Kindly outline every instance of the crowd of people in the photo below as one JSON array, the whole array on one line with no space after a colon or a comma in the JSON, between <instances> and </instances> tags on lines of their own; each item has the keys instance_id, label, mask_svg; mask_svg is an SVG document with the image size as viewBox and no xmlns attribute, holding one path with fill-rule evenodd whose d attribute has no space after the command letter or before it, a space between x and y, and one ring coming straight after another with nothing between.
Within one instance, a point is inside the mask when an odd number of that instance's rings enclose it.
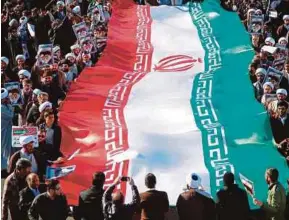
<instances>
[{"instance_id":1,"label":"crowd of people","mask_svg":"<svg viewBox=\"0 0 289 220\"><path fill-rule=\"evenodd\" d=\"M76 80L84 68L94 66L101 55L106 44L107 26L111 13L111 6L110 1L60 1L13 0L9 1L2 1L1 28L2 32L1 63L1 144L1 166L5 168L16 148L12 144L11 136L12 126L38 127L39 152L44 158L52 163L62 163L63 155L60 150L61 138L61 129L58 125L58 111L61 107L72 82Z\"/></svg>"},{"instance_id":2,"label":"crowd of people","mask_svg":"<svg viewBox=\"0 0 289 220\"><path fill-rule=\"evenodd\" d=\"M69 216L73 216L75 220L130 220L134 219L149 220L165 220L169 209L169 201L167 193L156 189L157 183L157 179L155 175L151 173L147 174L144 181L148 191L139 193L138 189L131 177L117 177L112 184L106 189L103 188L105 181L105 174L102 172L93 173L92 186L86 190L82 191L79 196L78 206L73 209L69 207L65 194L62 191L60 183L57 179L48 180L44 183L40 183L40 178L37 174L33 172L33 163L28 159L24 158L20 158L16 163L13 171L5 181L2 202L2 220L8 220L9 212L12 220L38 220L39 218L43 220L65 220ZM277 169L271 167L265 171L266 182L269 188L267 201L262 202L254 198L254 203L261 208L254 211L255 214L251 214L247 192L242 189L235 183L234 174L228 172L223 176L224 188L217 192L216 201L212 199L211 195L203 190L200 176L196 173L189 174L186 179L186 190L178 196L176 206L178 215L180 220L247 220L251 219L258 220L285 220L289 218L289 192L286 199L285 189L278 181L279 174ZM122 182L126 182L131 186L132 196L132 201L128 203L124 203L124 194L119 190L115 190L117 186Z\"/></svg>"},{"instance_id":3,"label":"crowd of people","mask_svg":"<svg viewBox=\"0 0 289 220\"><path fill-rule=\"evenodd\" d=\"M227 1L222 1L222 5L227 9L238 13L241 20L249 34L255 55L249 67L249 74L255 93L256 99L264 106L270 117L270 122L273 135L278 150L285 158L289 164L289 110L288 106L289 96L289 59L288 55L289 41L289 0L273 0L269 1L257 0L229 0Z\"/></svg>"},{"instance_id":4,"label":"crowd of people","mask_svg":"<svg viewBox=\"0 0 289 220\"><path fill-rule=\"evenodd\" d=\"M1 169L8 167L2 173L2 177L8 176L5 181L2 202L2 220L8 220L9 210L12 220L36 220L40 217L44 220L61 220L72 214L75 219L87 220L92 219L131 219L136 213L140 213L142 219L164 219L169 209L169 203L167 193L156 190L156 178L152 173L146 176L145 181L148 191L140 194L131 177L118 177L113 184L104 191L103 186L106 177L101 171L93 174L92 187L79 195L79 207L71 210L57 180L45 180L45 170L48 165L64 163L65 157L60 148L62 135L61 128L58 124L58 111L61 107L73 81L76 81L84 68L94 66L105 49L108 24L112 11L110 0L10 0L2 1L1 22L1 42ZM249 67L250 76L257 100L264 105L269 114L274 139L281 154L289 161L289 110L288 106L289 78L288 40L289 26L289 0L271 0L270 4L265 0L227 0L220 3L228 10L237 11L250 35L256 55ZM187 190L177 198L177 207L179 219L187 219L208 220L212 219L227 220L249 219L250 211L247 194L234 183L234 175L230 173L224 175L225 188L217 193L217 201L213 200L210 195L201 189L201 178L195 173L187 177ZM260 207L259 219L265 219L265 215L273 220L282 220L289 219L288 208L288 197L286 206L285 189L278 181L278 170L269 168L266 172L266 180L269 186L269 197L265 203L254 198L254 203ZM21 136L17 143L21 148L12 147L12 126L27 127L38 127L38 149L34 149L35 136ZM121 181L126 181L132 186L132 203L124 204L124 195L119 191L112 193ZM171 4L170 0L138 0L137 4L148 4L152 5Z\"/></svg>"}]
</instances>

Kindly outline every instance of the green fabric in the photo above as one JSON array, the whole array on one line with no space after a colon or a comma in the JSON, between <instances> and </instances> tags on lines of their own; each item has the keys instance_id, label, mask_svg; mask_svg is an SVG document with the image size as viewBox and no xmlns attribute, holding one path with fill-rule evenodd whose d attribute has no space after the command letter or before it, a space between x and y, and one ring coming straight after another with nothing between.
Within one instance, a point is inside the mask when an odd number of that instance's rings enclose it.
<instances>
[{"instance_id":1,"label":"green fabric","mask_svg":"<svg viewBox=\"0 0 289 220\"><path fill-rule=\"evenodd\" d=\"M189 3L192 21L198 29L200 38L203 46L206 52L205 62L205 72L199 74L195 79L192 94L191 105L197 125L202 132L202 137L205 159L205 164L210 172L211 188L211 194L215 197L216 191L223 187L222 178L223 174L227 171L233 171L240 186L239 172L254 182L256 198L265 201L267 197L267 186L264 178L265 170L269 167L274 167L278 169L280 173L280 182L285 186L286 180L289 176L289 170L285 160L278 152L274 145L268 116L265 111L262 105L255 100L253 88L248 75L248 66L254 55L250 42L248 34L236 13L225 11L220 5L219 0L207 0L202 3ZM249 201L252 206L252 200L250 197Z\"/></svg>"}]
</instances>

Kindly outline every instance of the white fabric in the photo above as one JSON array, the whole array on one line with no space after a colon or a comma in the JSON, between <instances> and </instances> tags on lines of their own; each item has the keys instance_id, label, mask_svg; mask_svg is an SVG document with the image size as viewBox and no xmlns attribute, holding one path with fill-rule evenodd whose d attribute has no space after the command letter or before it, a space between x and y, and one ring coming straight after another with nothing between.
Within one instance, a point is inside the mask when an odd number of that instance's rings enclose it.
<instances>
[{"instance_id":1,"label":"white fabric","mask_svg":"<svg viewBox=\"0 0 289 220\"><path fill-rule=\"evenodd\" d=\"M175 204L179 194L182 190L186 174L193 170L199 174L202 178L206 191L210 191L210 178L209 173L205 165L204 160L201 132L198 128L194 119L194 115L190 102L194 78L199 72L204 71L204 63L196 62L193 68L185 71L175 72L153 72L154 67L162 59L166 57L178 55L192 56L195 59L204 59L205 52L201 44L197 29L192 22L191 17L189 13L185 13L175 7L163 6L151 7L151 16L153 20L151 28L151 42L154 49L153 51L151 71L143 78L133 86L129 96L127 104L124 109L124 115L127 127L129 148L142 156L130 160L128 175L133 177L140 191L145 191L144 176L149 172L154 173L158 178L157 183L157 187L167 192L169 197L170 204ZM130 201L131 197L131 192L127 191L126 201Z\"/></svg>"},{"instance_id":2,"label":"white fabric","mask_svg":"<svg viewBox=\"0 0 289 220\"><path fill-rule=\"evenodd\" d=\"M31 77L31 73L28 71L24 69L22 71L21 69L18 73L18 76L23 75L27 77L29 80Z\"/></svg>"},{"instance_id":3,"label":"white fabric","mask_svg":"<svg viewBox=\"0 0 289 220\"><path fill-rule=\"evenodd\" d=\"M34 142L34 137L32 136L21 136L19 139L20 145L22 146L32 142Z\"/></svg>"},{"instance_id":4,"label":"white fabric","mask_svg":"<svg viewBox=\"0 0 289 220\"><path fill-rule=\"evenodd\" d=\"M3 88L1 88L1 100L7 98L8 97L8 93L7 89Z\"/></svg>"},{"instance_id":5,"label":"white fabric","mask_svg":"<svg viewBox=\"0 0 289 220\"><path fill-rule=\"evenodd\" d=\"M201 177L197 174L195 173L191 173L193 174L189 174L186 179L186 182L189 187L193 189L197 189L201 187Z\"/></svg>"},{"instance_id":6,"label":"white fabric","mask_svg":"<svg viewBox=\"0 0 289 220\"><path fill-rule=\"evenodd\" d=\"M43 103L39 106L39 112L41 113L42 112L47 108L52 108L52 103L51 103L47 101Z\"/></svg>"},{"instance_id":7,"label":"white fabric","mask_svg":"<svg viewBox=\"0 0 289 220\"><path fill-rule=\"evenodd\" d=\"M24 55L20 54L16 56L16 61L19 59L26 60Z\"/></svg>"},{"instance_id":8,"label":"white fabric","mask_svg":"<svg viewBox=\"0 0 289 220\"><path fill-rule=\"evenodd\" d=\"M9 59L6 57L1 57L1 61L5 63L7 66L9 63Z\"/></svg>"}]
</instances>

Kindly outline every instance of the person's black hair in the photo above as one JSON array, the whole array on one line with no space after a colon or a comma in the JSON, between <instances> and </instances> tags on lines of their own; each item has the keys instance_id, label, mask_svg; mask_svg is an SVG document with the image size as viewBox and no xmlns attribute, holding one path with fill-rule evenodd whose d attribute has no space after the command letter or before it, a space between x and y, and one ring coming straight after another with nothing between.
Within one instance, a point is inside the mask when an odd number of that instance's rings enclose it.
<instances>
[{"instance_id":1,"label":"person's black hair","mask_svg":"<svg viewBox=\"0 0 289 220\"><path fill-rule=\"evenodd\" d=\"M275 168L269 168L269 170L268 168L266 172L267 174L270 178L272 182L276 182L278 181L279 173L277 169Z\"/></svg>"},{"instance_id":2,"label":"person's black hair","mask_svg":"<svg viewBox=\"0 0 289 220\"><path fill-rule=\"evenodd\" d=\"M279 102L278 100L277 107L280 107L278 106L282 107L281 106L284 107L287 109L288 109L288 103L286 101L282 100L280 100Z\"/></svg>"},{"instance_id":3,"label":"person's black hair","mask_svg":"<svg viewBox=\"0 0 289 220\"><path fill-rule=\"evenodd\" d=\"M93 174L93 177L92 182L93 186L97 187L98 188L102 188L104 184L105 180L105 174L102 172L97 172Z\"/></svg>"},{"instance_id":4,"label":"person's black hair","mask_svg":"<svg viewBox=\"0 0 289 220\"><path fill-rule=\"evenodd\" d=\"M56 179L50 179L52 180L47 180L46 183L47 190L53 189L54 191L56 188L56 187L59 183L60 182Z\"/></svg>"},{"instance_id":5,"label":"person's black hair","mask_svg":"<svg viewBox=\"0 0 289 220\"><path fill-rule=\"evenodd\" d=\"M224 185L226 186L230 186L234 184L234 179L235 181L234 174L230 172L226 172L223 177Z\"/></svg>"},{"instance_id":6,"label":"person's black hair","mask_svg":"<svg viewBox=\"0 0 289 220\"><path fill-rule=\"evenodd\" d=\"M32 166L31 162L27 159L23 158L20 158L16 163L16 170L20 171L21 169L25 169L30 167Z\"/></svg>"},{"instance_id":7,"label":"person's black hair","mask_svg":"<svg viewBox=\"0 0 289 220\"><path fill-rule=\"evenodd\" d=\"M156 182L156 178L154 174L150 173L148 173L145 178L145 186L146 184L147 188L151 189L149 188L155 188Z\"/></svg>"}]
</instances>

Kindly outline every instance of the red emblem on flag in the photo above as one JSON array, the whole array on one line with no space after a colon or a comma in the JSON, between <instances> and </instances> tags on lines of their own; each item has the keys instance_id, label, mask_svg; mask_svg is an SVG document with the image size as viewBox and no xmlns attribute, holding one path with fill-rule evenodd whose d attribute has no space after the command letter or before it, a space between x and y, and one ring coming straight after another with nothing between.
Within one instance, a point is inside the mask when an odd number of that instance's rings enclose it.
<instances>
[{"instance_id":1,"label":"red emblem on flag","mask_svg":"<svg viewBox=\"0 0 289 220\"><path fill-rule=\"evenodd\" d=\"M169 56L164 58L159 61L157 65L155 65L154 70L154 71L161 72L167 72L184 71L188 70L194 66L196 62L202 63L202 59L200 58L194 59L193 57L185 55L172 55L174 56Z\"/></svg>"}]
</instances>

